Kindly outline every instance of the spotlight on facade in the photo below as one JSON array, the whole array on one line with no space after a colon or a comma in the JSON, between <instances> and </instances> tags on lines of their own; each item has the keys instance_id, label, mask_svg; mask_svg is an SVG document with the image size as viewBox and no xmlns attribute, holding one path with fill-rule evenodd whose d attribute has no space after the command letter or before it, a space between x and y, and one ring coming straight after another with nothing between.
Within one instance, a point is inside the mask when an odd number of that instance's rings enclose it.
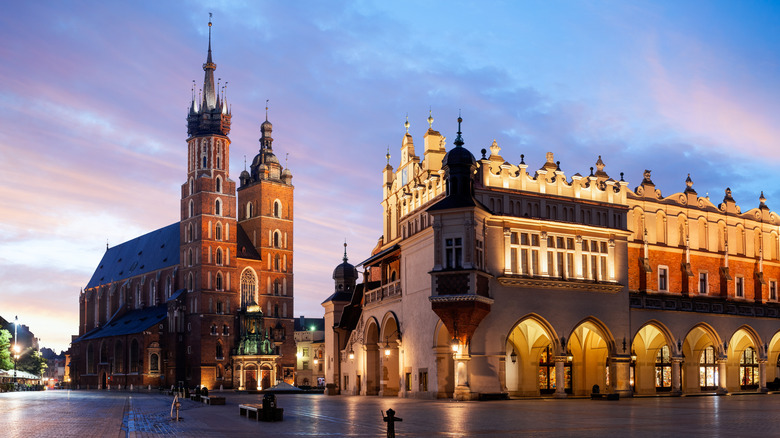
<instances>
[{"instance_id":1,"label":"spotlight on facade","mask_svg":"<svg viewBox=\"0 0 780 438\"><path fill-rule=\"evenodd\" d=\"M514 347L510 355L510 356L512 363L516 363L517 359L517 355L514 349Z\"/></svg>"}]
</instances>

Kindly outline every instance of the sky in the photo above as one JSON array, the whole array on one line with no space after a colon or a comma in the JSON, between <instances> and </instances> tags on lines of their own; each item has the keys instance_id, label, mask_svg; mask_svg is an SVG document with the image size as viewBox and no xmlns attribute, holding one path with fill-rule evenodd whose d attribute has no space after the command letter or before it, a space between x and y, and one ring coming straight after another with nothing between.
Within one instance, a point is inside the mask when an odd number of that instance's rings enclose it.
<instances>
[{"instance_id":1,"label":"sky","mask_svg":"<svg viewBox=\"0 0 780 438\"><path fill-rule=\"evenodd\" d=\"M0 316L28 325L44 346L63 351L78 331L78 298L107 248L180 220L180 187L186 180L186 118L193 80L201 87L208 40L208 13L213 12L212 54L232 108L230 176L234 181L256 153L267 99L276 155L292 171L295 190L295 316L322 317L321 303L333 290L332 271L341 261L345 239L353 265L367 258L381 236L381 180L388 147L393 165L398 165L406 117L420 154L429 114L451 148L460 111L465 145L476 156L496 139L504 158L517 165L522 153L529 168L540 168L550 150L566 175L587 174L600 155L613 179L622 172L633 190L647 168L664 196L683 191L689 172L699 194L719 203L727 186L744 212L757 206L763 190L770 208L780 207L780 35L780 7L776 2L735 1L354 1L136 1L51 1L10 2L0 15L0 227Z\"/></svg>"}]
</instances>

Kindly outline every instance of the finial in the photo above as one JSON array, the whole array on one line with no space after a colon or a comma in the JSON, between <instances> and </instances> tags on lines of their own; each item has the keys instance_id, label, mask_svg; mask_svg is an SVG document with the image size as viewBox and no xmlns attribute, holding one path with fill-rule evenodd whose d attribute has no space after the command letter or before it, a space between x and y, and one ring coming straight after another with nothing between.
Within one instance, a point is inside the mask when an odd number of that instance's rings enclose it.
<instances>
[{"instance_id":1,"label":"finial","mask_svg":"<svg viewBox=\"0 0 780 438\"><path fill-rule=\"evenodd\" d=\"M688 173L687 177L685 182L688 189L691 189L693 185L693 182L690 176L690 173Z\"/></svg>"},{"instance_id":2,"label":"finial","mask_svg":"<svg viewBox=\"0 0 780 438\"><path fill-rule=\"evenodd\" d=\"M432 116L432 110L429 106L429 116L427 120L429 124L429 129L432 129L432 124L434 120Z\"/></svg>"},{"instance_id":3,"label":"finial","mask_svg":"<svg viewBox=\"0 0 780 438\"><path fill-rule=\"evenodd\" d=\"M525 164L524 161L524 154L521 154L521 160L520 164Z\"/></svg>"},{"instance_id":4,"label":"finial","mask_svg":"<svg viewBox=\"0 0 780 438\"><path fill-rule=\"evenodd\" d=\"M107 237L106 242L106 250L110 249L109 248L109 241Z\"/></svg>"},{"instance_id":5,"label":"finial","mask_svg":"<svg viewBox=\"0 0 780 438\"><path fill-rule=\"evenodd\" d=\"M560 165L560 161L556 161L556 171L561 171Z\"/></svg>"},{"instance_id":6,"label":"finial","mask_svg":"<svg viewBox=\"0 0 780 438\"><path fill-rule=\"evenodd\" d=\"M594 176L593 171L594 168L592 167L590 167L590 175L591 177Z\"/></svg>"},{"instance_id":7,"label":"finial","mask_svg":"<svg viewBox=\"0 0 780 438\"><path fill-rule=\"evenodd\" d=\"M286 153L285 156L285 168L289 167L288 166L288 163L289 153Z\"/></svg>"},{"instance_id":8,"label":"finial","mask_svg":"<svg viewBox=\"0 0 780 438\"><path fill-rule=\"evenodd\" d=\"M409 127L410 125L408 119L408 112L406 115L406 120L404 124L406 130L406 134L409 134Z\"/></svg>"},{"instance_id":9,"label":"finial","mask_svg":"<svg viewBox=\"0 0 780 438\"><path fill-rule=\"evenodd\" d=\"M343 245L344 247L344 252L343 261L346 263L348 261L347 252L347 244L346 239L345 237L345 241Z\"/></svg>"},{"instance_id":10,"label":"finial","mask_svg":"<svg viewBox=\"0 0 780 438\"><path fill-rule=\"evenodd\" d=\"M454 142L455 146L457 147L461 147L464 143L461 134L462 134L461 130L461 126L462 120L460 109L459 108L458 126L457 136Z\"/></svg>"},{"instance_id":11,"label":"finial","mask_svg":"<svg viewBox=\"0 0 780 438\"><path fill-rule=\"evenodd\" d=\"M619 180L622 182L624 182L624 172L620 172L621 179Z\"/></svg>"},{"instance_id":12,"label":"finial","mask_svg":"<svg viewBox=\"0 0 780 438\"><path fill-rule=\"evenodd\" d=\"M759 198L761 206L762 205L764 205L766 200L766 199L764 195L762 190Z\"/></svg>"},{"instance_id":13,"label":"finial","mask_svg":"<svg viewBox=\"0 0 780 438\"><path fill-rule=\"evenodd\" d=\"M389 144L387 147L387 151L386 156L387 164L389 167L389 163L390 161L391 155L389 151Z\"/></svg>"},{"instance_id":14,"label":"finial","mask_svg":"<svg viewBox=\"0 0 780 438\"><path fill-rule=\"evenodd\" d=\"M246 171L246 155L243 156L244 160L244 171Z\"/></svg>"},{"instance_id":15,"label":"finial","mask_svg":"<svg viewBox=\"0 0 780 438\"><path fill-rule=\"evenodd\" d=\"M269 99L266 100L266 105L265 109L266 113L266 121L268 121L268 115L269 103Z\"/></svg>"}]
</instances>

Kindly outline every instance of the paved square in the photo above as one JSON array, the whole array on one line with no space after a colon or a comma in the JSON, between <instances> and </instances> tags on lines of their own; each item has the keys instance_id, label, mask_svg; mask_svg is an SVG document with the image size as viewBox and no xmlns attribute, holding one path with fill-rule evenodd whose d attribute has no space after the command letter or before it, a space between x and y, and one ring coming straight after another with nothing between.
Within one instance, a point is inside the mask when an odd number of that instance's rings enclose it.
<instances>
[{"instance_id":1,"label":"paved square","mask_svg":"<svg viewBox=\"0 0 780 438\"><path fill-rule=\"evenodd\" d=\"M244 436L315 437L320 436L384 437L386 429L380 413L392 407L404 421L396 424L398 437L547 436L690 436L776 436L780 430L780 395L739 395L722 397L708 396L675 398L663 397L625 399L616 402L579 399L562 400L544 399L478 402L432 401L391 398L284 394L278 396L278 405L284 409L284 421L277 423L259 423L238 415L238 404L261 402L263 396L225 392L226 406L207 406L187 400L182 400L181 423L169 420L172 397L156 393L104 391L44 391L0 394L0 435L7 437L55 437Z\"/></svg>"}]
</instances>

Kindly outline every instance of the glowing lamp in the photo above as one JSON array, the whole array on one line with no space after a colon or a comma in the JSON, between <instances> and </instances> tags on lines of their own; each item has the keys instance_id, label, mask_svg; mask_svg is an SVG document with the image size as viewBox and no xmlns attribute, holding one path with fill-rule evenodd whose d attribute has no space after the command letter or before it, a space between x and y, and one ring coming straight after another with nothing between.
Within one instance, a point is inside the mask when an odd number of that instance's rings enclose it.
<instances>
[{"instance_id":1,"label":"glowing lamp","mask_svg":"<svg viewBox=\"0 0 780 438\"><path fill-rule=\"evenodd\" d=\"M348 356L350 360L354 360L355 356L354 351L350 349L349 354L348 352Z\"/></svg>"},{"instance_id":2,"label":"glowing lamp","mask_svg":"<svg viewBox=\"0 0 780 438\"><path fill-rule=\"evenodd\" d=\"M459 349L459 341L457 338L453 338L451 342L451 347L453 352L457 353Z\"/></svg>"}]
</instances>

